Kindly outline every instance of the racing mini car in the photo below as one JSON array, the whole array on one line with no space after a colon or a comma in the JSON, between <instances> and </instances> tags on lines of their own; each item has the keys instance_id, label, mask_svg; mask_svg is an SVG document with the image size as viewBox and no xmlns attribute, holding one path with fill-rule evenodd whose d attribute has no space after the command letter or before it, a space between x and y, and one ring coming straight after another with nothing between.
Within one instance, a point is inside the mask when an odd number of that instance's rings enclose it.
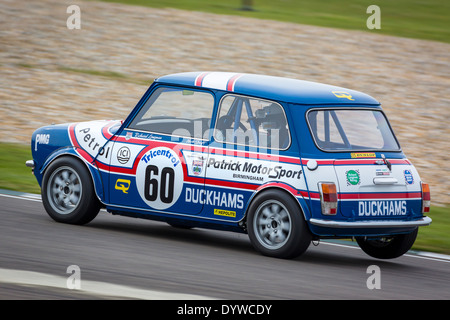
<instances>
[{"instance_id":1,"label":"racing mini car","mask_svg":"<svg viewBox=\"0 0 450 320\"><path fill-rule=\"evenodd\" d=\"M419 227L429 225L432 219L424 215L430 210L430 187L422 182L416 169L405 156L378 101L368 95L340 87L293 79L261 75L221 72L188 72L163 76L154 81L126 119L93 121L45 126L33 132L31 143L33 160L27 161L41 187L43 204L50 217L59 222L83 225L94 219L102 207L112 214L158 220L176 227L189 228L197 227L247 233L254 248L264 255L282 258L294 258L305 252L312 241L330 238L354 238L365 253L373 257L384 259L399 257L408 251L415 241Z\"/></svg>"}]
</instances>

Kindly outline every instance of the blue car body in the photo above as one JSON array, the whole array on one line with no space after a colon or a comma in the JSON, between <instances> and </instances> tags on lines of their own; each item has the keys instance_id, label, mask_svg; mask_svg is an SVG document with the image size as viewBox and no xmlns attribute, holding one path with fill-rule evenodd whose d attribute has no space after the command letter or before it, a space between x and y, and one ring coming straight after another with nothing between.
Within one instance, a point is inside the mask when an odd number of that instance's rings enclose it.
<instances>
[{"instance_id":1,"label":"blue car body","mask_svg":"<svg viewBox=\"0 0 450 320\"><path fill-rule=\"evenodd\" d=\"M254 199L265 190L282 190L286 196L295 200L313 238L366 236L377 237L408 233L431 222L425 214L422 183L418 172L402 152L378 101L366 94L343 88L305 81L269 76L220 72L189 72L164 76L155 80L126 119L82 122L47 126L34 131L31 142L35 176L40 185L48 166L60 157L67 156L79 158L89 171L98 200L111 213L164 221L178 225L202 227L241 232L247 232L249 207ZM158 105L163 93L172 94L180 90L180 100L203 94L211 98L211 118L197 120L209 129L202 128L202 135L171 134L163 130L180 122L180 132L188 130L188 120L161 116L145 118L142 110L151 104ZM373 142L378 145L378 130L382 132L384 144L380 146L359 148L352 145L350 139L357 139L365 129L356 127L365 119L365 112L380 123L374 126ZM264 131L264 139L271 139L276 126L265 118L284 114L289 132L277 148L261 144L255 130ZM323 183L336 186L334 206L329 213L324 213L327 198L324 194ZM230 139L216 133L218 125L228 121ZM236 143L238 126L245 132L250 143ZM348 115L355 113L361 120L350 121ZM152 123L153 129L139 130L147 123ZM246 121L239 121L237 117L245 114ZM352 137L352 126L358 133ZM228 107L228 115L222 115Z\"/></svg>"}]
</instances>

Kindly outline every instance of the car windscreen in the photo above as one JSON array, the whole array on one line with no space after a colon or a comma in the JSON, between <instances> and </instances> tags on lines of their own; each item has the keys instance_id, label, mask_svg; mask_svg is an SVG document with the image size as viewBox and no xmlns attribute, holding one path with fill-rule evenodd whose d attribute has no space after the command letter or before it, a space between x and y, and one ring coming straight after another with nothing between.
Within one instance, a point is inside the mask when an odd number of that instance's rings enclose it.
<instances>
[{"instance_id":1,"label":"car windscreen","mask_svg":"<svg viewBox=\"0 0 450 320\"><path fill-rule=\"evenodd\" d=\"M307 116L310 129L316 144L321 150L334 152L343 151L400 151L400 147L384 114L380 110L366 109L316 109L308 112Z\"/></svg>"}]
</instances>

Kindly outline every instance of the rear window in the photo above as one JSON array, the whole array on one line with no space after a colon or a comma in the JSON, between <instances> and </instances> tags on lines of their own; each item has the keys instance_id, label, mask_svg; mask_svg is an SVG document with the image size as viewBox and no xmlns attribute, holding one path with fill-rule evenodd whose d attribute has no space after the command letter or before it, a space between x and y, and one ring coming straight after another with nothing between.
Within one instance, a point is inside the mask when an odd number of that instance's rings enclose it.
<instances>
[{"instance_id":1,"label":"rear window","mask_svg":"<svg viewBox=\"0 0 450 320\"><path fill-rule=\"evenodd\" d=\"M311 110L307 115L310 128L317 146L325 151L399 151L400 147L384 114L380 110L342 109L324 109L322 110Z\"/></svg>"}]
</instances>

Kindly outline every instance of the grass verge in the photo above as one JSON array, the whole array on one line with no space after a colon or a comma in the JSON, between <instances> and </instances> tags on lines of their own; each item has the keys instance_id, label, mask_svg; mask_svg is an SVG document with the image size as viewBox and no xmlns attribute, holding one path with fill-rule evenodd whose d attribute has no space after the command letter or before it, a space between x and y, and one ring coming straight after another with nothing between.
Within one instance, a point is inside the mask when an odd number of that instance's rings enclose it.
<instances>
[{"instance_id":1,"label":"grass verge","mask_svg":"<svg viewBox=\"0 0 450 320\"><path fill-rule=\"evenodd\" d=\"M420 0L379 0L374 3L372 0L352 0L344 2L337 0L323 0L319 1L303 0L250 0L245 1L241 0L220 1L216 0L102 0L102 1L123 3L127 4L161 8L174 8L186 10L209 12L218 14L237 15L265 19L336 28L359 30L374 33L438 41L450 43L450 1L430 0L426 1ZM374 4L378 5L381 12L381 29L368 30L366 23L372 13L366 13L368 7ZM251 3L251 10L242 10L244 2Z\"/></svg>"},{"instance_id":2,"label":"grass verge","mask_svg":"<svg viewBox=\"0 0 450 320\"><path fill-rule=\"evenodd\" d=\"M429 215L433 220L432 224L429 226L420 228L418 236L413 248L414 250L427 251L442 253L450 255L450 232L449 234L450 226L450 207L440 207L432 206Z\"/></svg>"},{"instance_id":3,"label":"grass verge","mask_svg":"<svg viewBox=\"0 0 450 320\"><path fill-rule=\"evenodd\" d=\"M58 67L59 72L60 71L74 73L84 74L101 77L106 78L113 80L117 80L124 81L141 85L148 85L154 81L151 79L140 79L132 78L124 74L117 72L107 71L88 69L81 69L65 67Z\"/></svg>"},{"instance_id":4,"label":"grass verge","mask_svg":"<svg viewBox=\"0 0 450 320\"><path fill-rule=\"evenodd\" d=\"M31 152L31 147L29 146L18 144L4 143L0 142L0 189L6 189L30 193L40 193L40 189L36 179L29 168L25 166L25 161L32 159Z\"/></svg>"},{"instance_id":5,"label":"grass verge","mask_svg":"<svg viewBox=\"0 0 450 320\"><path fill-rule=\"evenodd\" d=\"M31 174L31 170L25 166L25 161L31 159L31 149L29 146L18 144L4 143L0 142L0 189L6 189L23 192L32 193L40 193L40 189L35 177ZM429 226L420 228L418 237L414 245L413 250L429 251L446 254L450 254L450 221L450 207L437 207L433 206L429 215L433 219L433 223Z\"/></svg>"}]
</instances>

